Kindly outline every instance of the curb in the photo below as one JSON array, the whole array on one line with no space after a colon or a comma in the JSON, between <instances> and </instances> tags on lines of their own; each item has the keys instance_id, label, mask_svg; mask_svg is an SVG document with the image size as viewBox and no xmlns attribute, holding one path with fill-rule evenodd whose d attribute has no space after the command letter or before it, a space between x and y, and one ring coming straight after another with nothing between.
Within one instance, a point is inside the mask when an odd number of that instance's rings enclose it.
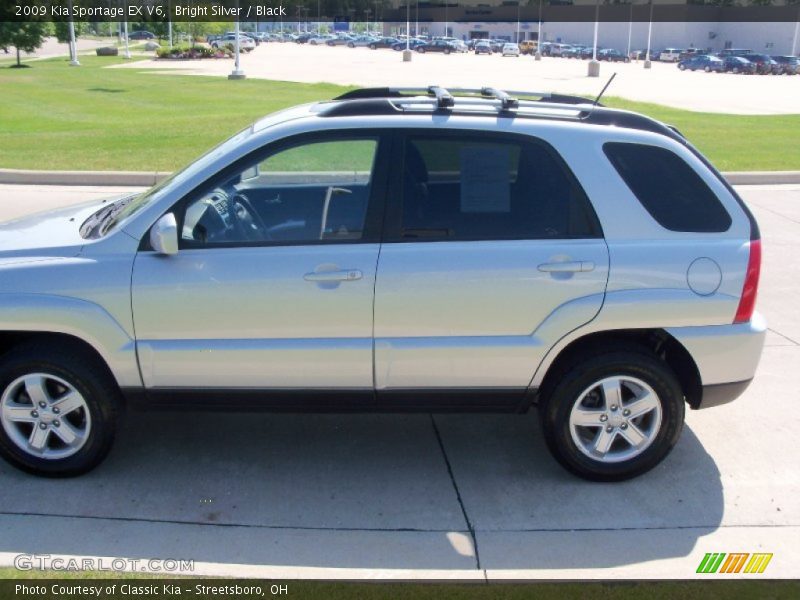
<instances>
[{"instance_id":1,"label":"curb","mask_svg":"<svg viewBox=\"0 0 800 600\"><path fill-rule=\"evenodd\" d=\"M114 186L127 186L148 187L154 185L171 174L167 172L108 171L49 171L6 169L0 169L0 184L41 185ZM800 184L800 171L749 171L747 172L726 172L722 175L733 185L755 185Z\"/></svg>"},{"instance_id":2,"label":"curb","mask_svg":"<svg viewBox=\"0 0 800 600\"><path fill-rule=\"evenodd\" d=\"M151 187L171 174L166 172L110 171L44 171L32 170L0 169L0 184L88 186L128 186Z\"/></svg>"}]
</instances>

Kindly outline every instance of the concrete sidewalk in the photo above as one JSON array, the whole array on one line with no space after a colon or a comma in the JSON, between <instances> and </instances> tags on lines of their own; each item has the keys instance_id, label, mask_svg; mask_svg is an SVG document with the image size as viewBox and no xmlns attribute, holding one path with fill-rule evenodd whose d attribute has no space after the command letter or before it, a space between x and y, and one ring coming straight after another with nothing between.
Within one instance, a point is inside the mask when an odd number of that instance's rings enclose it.
<instances>
[{"instance_id":1,"label":"concrete sidewalk","mask_svg":"<svg viewBox=\"0 0 800 600\"><path fill-rule=\"evenodd\" d=\"M800 574L800 452L796 438L800 423L796 390L800 388L800 315L793 300L800 295L800 186L750 186L738 189L753 209L763 232L764 259L758 305L771 326L755 383L733 404L688 414L682 439L665 463L639 479L617 484L593 484L572 477L552 461L538 432L537 415L327 415L183 413L131 414L108 460L98 469L79 479L45 480L0 465L0 564L11 565L18 553L82 556L193 559L196 574L251 577L349 579L607 579L692 578L705 552L766 552L775 554L762 578L797 578ZM0 217L112 193L114 189L0 186Z\"/></svg>"}]
</instances>

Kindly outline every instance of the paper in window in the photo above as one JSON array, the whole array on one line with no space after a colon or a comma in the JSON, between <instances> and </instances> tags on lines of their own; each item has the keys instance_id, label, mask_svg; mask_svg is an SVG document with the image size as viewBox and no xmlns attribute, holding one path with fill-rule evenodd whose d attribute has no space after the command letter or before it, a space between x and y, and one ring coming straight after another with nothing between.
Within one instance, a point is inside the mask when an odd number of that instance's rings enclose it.
<instances>
[{"instance_id":1,"label":"paper in window","mask_svg":"<svg viewBox=\"0 0 800 600\"><path fill-rule=\"evenodd\" d=\"M460 150L461 190L460 203L462 213L509 213L511 209L510 202L510 177L509 172L511 156L509 146L467 146Z\"/></svg>"}]
</instances>

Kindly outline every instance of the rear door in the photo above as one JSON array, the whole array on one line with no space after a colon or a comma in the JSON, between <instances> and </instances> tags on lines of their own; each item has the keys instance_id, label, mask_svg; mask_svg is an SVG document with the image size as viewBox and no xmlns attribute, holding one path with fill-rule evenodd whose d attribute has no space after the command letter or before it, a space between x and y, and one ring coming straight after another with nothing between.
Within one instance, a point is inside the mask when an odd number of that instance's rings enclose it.
<instances>
[{"instance_id":1,"label":"rear door","mask_svg":"<svg viewBox=\"0 0 800 600\"><path fill-rule=\"evenodd\" d=\"M375 383L380 394L400 398L425 392L446 394L448 390L475 390L478 401L488 398L489 389L511 401L520 400L549 344L543 343L543 328L549 337L564 334L592 319L601 307L608 271L608 251L593 209L570 170L550 145L528 136L452 130L447 132L411 131L401 135L396 163L400 165L387 208L387 222L379 260L375 302Z\"/></svg>"}]
</instances>

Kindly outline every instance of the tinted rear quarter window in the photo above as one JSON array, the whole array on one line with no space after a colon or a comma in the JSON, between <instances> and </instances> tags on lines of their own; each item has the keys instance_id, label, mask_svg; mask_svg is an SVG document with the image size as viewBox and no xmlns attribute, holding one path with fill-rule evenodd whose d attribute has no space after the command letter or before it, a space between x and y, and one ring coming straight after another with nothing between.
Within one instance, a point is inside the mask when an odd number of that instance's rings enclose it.
<instances>
[{"instance_id":1,"label":"tinted rear quarter window","mask_svg":"<svg viewBox=\"0 0 800 600\"><path fill-rule=\"evenodd\" d=\"M732 223L731 218L714 193L693 169L680 157L671 151L660 147L641 144L610 142L603 145L606 156L641 204L662 227L677 232L715 233L727 231Z\"/></svg>"}]
</instances>

